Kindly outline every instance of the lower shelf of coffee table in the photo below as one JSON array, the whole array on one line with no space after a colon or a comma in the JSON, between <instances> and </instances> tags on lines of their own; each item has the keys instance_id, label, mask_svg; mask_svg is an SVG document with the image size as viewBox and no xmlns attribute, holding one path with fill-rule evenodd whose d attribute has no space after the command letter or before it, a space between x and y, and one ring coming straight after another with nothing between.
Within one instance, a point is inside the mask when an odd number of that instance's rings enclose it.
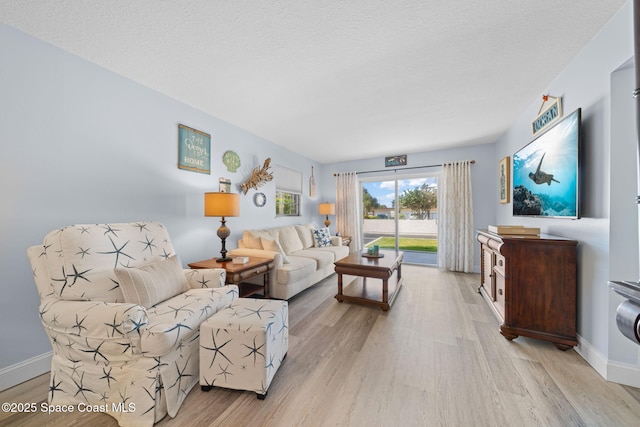
<instances>
[{"instance_id":1,"label":"lower shelf of coffee table","mask_svg":"<svg viewBox=\"0 0 640 427\"><path fill-rule=\"evenodd\" d=\"M387 303L383 303L383 284L381 279L362 277L357 277L343 287L342 295L336 295L336 299L341 302L344 301L377 306L386 310L392 305L402 284L403 278L399 279L394 275L388 279L388 299Z\"/></svg>"}]
</instances>

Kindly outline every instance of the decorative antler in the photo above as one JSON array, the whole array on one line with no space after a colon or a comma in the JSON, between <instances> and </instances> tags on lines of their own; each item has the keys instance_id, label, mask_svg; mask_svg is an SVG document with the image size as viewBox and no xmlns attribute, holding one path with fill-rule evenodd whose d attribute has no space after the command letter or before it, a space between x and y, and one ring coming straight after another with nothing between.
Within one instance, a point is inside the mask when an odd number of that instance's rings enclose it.
<instances>
[{"instance_id":1,"label":"decorative antler","mask_svg":"<svg viewBox=\"0 0 640 427\"><path fill-rule=\"evenodd\" d=\"M243 194L246 194L250 188L256 189L260 186L273 179L273 174L269 171L271 159L267 158L262 166L254 168L251 175L241 186Z\"/></svg>"}]
</instances>

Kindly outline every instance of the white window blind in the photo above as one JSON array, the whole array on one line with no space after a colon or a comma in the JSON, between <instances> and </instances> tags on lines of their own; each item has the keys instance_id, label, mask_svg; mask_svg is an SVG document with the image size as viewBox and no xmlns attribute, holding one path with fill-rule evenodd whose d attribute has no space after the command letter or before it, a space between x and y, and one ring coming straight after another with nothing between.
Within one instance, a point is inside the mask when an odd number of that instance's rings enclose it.
<instances>
[{"instance_id":1,"label":"white window blind","mask_svg":"<svg viewBox=\"0 0 640 427\"><path fill-rule=\"evenodd\" d=\"M274 165L274 177L276 184L276 190L281 191L302 194L302 172L287 168L279 165Z\"/></svg>"}]
</instances>

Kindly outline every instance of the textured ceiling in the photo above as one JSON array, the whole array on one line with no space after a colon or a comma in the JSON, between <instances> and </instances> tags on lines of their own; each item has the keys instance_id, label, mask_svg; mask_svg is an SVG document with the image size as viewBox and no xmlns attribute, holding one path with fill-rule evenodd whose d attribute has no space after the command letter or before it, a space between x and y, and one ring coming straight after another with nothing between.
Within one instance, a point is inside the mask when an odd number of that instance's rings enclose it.
<instances>
[{"instance_id":1,"label":"textured ceiling","mask_svg":"<svg viewBox=\"0 0 640 427\"><path fill-rule=\"evenodd\" d=\"M416 152L495 141L530 103L541 95L549 83L624 4L626 0L474 0L273 0L267 1L209 0L0 0L0 21L251 132L322 163Z\"/></svg>"}]
</instances>

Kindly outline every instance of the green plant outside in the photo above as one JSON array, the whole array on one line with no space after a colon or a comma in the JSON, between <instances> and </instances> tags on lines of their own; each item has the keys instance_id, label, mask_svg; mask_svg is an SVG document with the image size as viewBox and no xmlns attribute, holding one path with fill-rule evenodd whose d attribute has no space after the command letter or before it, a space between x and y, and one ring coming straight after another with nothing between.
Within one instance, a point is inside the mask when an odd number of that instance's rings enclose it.
<instances>
[{"instance_id":1,"label":"green plant outside","mask_svg":"<svg viewBox=\"0 0 640 427\"><path fill-rule=\"evenodd\" d=\"M402 250L420 251L429 252L437 252L437 239L415 238L401 238L399 240L399 249ZM395 249L395 239L391 237L382 237L364 246L367 247L377 244L381 249Z\"/></svg>"}]
</instances>

